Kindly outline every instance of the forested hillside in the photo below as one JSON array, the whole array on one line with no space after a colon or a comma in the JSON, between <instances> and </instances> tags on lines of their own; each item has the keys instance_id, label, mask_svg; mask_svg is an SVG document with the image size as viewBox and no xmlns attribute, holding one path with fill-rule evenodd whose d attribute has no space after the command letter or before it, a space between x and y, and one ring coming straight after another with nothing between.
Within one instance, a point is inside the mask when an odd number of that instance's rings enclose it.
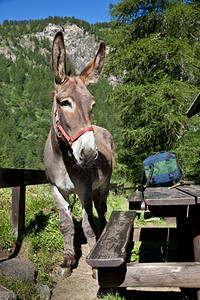
<instances>
[{"instance_id":1,"label":"forested hillside","mask_svg":"<svg viewBox=\"0 0 200 300\"><path fill-rule=\"evenodd\" d=\"M46 139L50 128L51 120L51 94L54 88L53 84L54 80L51 68L51 44L56 31L64 26L66 30L65 35L73 30L72 35L79 35L79 40L69 42L69 53L78 53L71 57L74 59L73 64L69 58L67 64L67 69L71 68L75 72L80 72L76 68L80 63L84 66L93 58L98 46L98 40L103 37L97 33L102 33L104 28L109 24L97 24L93 26L86 22L72 18L59 18L55 17L42 20L16 22L18 21L4 21L0 28L0 137L0 167L33 168L43 168L43 152ZM108 127L112 127L107 116L110 109L105 101L109 92L112 88L108 81L102 77L99 82L95 86L91 87L92 92L96 99L97 103L94 115L94 123Z\"/></svg>"}]
</instances>

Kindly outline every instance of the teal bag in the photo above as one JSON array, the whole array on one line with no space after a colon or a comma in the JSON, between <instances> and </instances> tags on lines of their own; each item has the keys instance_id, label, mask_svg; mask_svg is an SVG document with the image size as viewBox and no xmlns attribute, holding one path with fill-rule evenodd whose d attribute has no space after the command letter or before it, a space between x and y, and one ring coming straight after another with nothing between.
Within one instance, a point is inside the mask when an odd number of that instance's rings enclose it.
<instances>
[{"instance_id":1,"label":"teal bag","mask_svg":"<svg viewBox=\"0 0 200 300\"><path fill-rule=\"evenodd\" d=\"M175 184L181 180L182 174L182 170L178 162L177 161L175 154L170 152L163 152L147 157L143 162L143 171L142 180L144 185L146 182L146 186L171 186Z\"/></svg>"}]
</instances>

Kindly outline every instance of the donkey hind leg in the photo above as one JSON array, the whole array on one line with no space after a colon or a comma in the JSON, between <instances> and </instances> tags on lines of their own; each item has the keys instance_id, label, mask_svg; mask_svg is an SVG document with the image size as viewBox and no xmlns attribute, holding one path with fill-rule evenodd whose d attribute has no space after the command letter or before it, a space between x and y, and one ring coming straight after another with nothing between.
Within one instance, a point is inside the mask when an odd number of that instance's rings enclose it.
<instances>
[{"instance_id":1,"label":"donkey hind leg","mask_svg":"<svg viewBox=\"0 0 200 300\"><path fill-rule=\"evenodd\" d=\"M74 245L74 226L70 211L69 200L69 196L67 195L63 196L60 192L56 186L52 186L52 193L59 213L60 223L60 228L62 235L63 233L64 247L64 260L62 264L61 265L61 276L66 277L67 277L71 275L71 268L75 261L74 256L75 258Z\"/></svg>"},{"instance_id":2,"label":"donkey hind leg","mask_svg":"<svg viewBox=\"0 0 200 300\"><path fill-rule=\"evenodd\" d=\"M93 191L93 197L94 205L97 211L98 215L99 222L98 231L98 237L100 236L106 224L106 220L107 204L106 204L108 193L109 195L109 183L107 182L105 182L100 188Z\"/></svg>"}]
</instances>

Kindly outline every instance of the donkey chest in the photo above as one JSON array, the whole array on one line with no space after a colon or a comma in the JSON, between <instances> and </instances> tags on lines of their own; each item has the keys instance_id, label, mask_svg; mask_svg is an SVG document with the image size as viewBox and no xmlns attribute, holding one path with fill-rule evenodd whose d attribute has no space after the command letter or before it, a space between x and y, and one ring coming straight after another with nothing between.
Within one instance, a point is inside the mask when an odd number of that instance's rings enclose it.
<instances>
[{"instance_id":1,"label":"donkey chest","mask_svg":"<svg viewBox=\"0 0 200 300\"><path fill-rule=\"evenodd\" d=\"M91 186L92 189L96 189L98 187L104 182L106 177L105 174L102 169L97 165L93 165L88 167L74 166L71 169L70 167L65 165L66 164L60 164L62 165L58 165L58 168L56 173L55 182L56 186L60 189L63 190L69 194L74 193L81 187L87 186Z\"/></svg>"}]
</instances>

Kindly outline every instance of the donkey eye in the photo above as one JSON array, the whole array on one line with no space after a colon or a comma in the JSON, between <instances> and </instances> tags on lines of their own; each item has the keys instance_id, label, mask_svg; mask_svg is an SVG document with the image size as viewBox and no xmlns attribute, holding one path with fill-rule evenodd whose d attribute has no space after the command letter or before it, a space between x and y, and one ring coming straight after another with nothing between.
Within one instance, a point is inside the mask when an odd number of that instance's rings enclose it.
<instances>
[{"instance_id":1,"label":"donkey eye","mask_svg":"<svg viewBox=\"0 0 200 300\"><path fill-rule=\"evenodd\" d=\"M60 104L61 106L68 107L72 108L72 104L70 99L67 99L63 100Z\"/></svg>"}]
</instances>

